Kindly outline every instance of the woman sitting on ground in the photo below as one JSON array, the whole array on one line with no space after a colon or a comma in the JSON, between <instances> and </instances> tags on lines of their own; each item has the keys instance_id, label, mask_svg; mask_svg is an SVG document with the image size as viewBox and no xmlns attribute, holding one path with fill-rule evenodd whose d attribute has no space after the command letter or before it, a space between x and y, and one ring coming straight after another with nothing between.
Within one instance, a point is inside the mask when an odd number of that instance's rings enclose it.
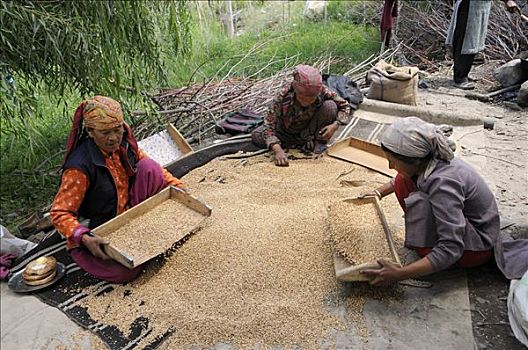
<instances>
[{"instance_id":1,"label":"woman sitting on ground","mask_svg":"<svg viewBox=\"0 0 528 350\"><path fill-rule=\"evenodd\" d=\"M493 259L505 276L510 279L521 278L528 268L528 240L503 241L500 235L499 211L494 196L482 177L468 164L461 159L455 158L446 138L435 125L427 123L416 117L408 117L393 123L382 137L381 143L390 167L398 172L394 180L376 189L370 194L382 198L394 192L405 213L406 247L413 249L420 255L421 259L403 267L398 266L390 261L380 260L381 269L363 271L373 276L372 285L422 276L454 266L465 268L479 266Z\"/></svg>"},{"instance_id":2,"label":"woman sitting on ground","mask_svg":"<svg viewBox=\"0 0 528 350\"><path fill-rule=\"evenodd\" d=\"M141 272L142 266L131 269L126 268L106 255L101 248L108 241L91 235L90 231L158 192L170 184L180 188L184 187L182 182L173 176L156 162L148 157L140 150L130 128L125 122L120 104L111 98L100 96L96 96L81 103L76 110L71 131L67 142L65 158L62 168L62 177L60 187L52 205L51 214L53 225L67 240L67 247L73 260L84 270L98 278L115 283L123 283L133 279ZM89 220L85 227L80 223L81 218Z\"/></svg>"}]
</instances>

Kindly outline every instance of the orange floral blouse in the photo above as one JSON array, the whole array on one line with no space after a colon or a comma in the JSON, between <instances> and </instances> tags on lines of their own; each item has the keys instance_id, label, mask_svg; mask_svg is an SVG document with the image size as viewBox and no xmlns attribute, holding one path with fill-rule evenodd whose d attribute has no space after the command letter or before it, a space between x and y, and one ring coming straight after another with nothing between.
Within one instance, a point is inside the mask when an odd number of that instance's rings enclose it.
<instances>
[{"instance_id":1,"label":"orange floral blouse","mask_svg":"<svg viewBox=\"0 0 528 350\"><path fill-rule=\"evenodd\" d=\"M64 171L58 192L53 202L50 213L53 224L57 230L67 238L67 245L69 249L75 247L75 243L71 239L75 230L79 227L78 214L77 214L89 185L89 178L80 170L75 168L71 168ZM120 214L129 209L129 179L123 166L120 160L118 152L109 155L102 151L105 158L105 162L116 184L118 197L118 204L117 213ZM183 182L171 174L165 169L163 169L163 174L165 185L174 185L183 189L184 185ZM140 150L139 155L139 159L148 158L147 154Z\"/></svg>"}]
</instances>

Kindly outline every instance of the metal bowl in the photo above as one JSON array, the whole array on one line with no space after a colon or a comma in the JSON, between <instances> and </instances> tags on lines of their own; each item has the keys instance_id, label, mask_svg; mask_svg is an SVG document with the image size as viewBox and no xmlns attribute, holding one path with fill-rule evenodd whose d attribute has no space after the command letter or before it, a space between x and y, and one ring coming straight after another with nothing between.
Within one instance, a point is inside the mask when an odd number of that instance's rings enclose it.
<instances>
[{"instance_id":1,"label":"metal bowl","mask_svg":"<svg viewBox=\"0 0 528 350\"><path fill-rule=\"evenodd\" d=\"M22 275L24 270L18 272L14 274L9 278L8 283L8 287L15 292L20 293L27 293L43 289L50 286L54 284L64 276L66 269L64 263L56 262L56 273L55 277L51 280L41 285L32 286L26 284Z\"/></svg>"}]
</instances>

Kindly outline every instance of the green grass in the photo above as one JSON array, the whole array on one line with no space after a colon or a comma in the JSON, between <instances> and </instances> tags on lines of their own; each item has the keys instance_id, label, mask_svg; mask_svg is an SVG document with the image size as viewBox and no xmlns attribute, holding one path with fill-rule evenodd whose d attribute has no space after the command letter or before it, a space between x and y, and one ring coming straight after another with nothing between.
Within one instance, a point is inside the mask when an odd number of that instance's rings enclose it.
<instances>
[{"instance_id":1,"label":"green grass","mask_svg":"<svg viewBox=\"0 0 528 350\"><path fill-rule=\"evenodd\" d=\"M285 31L274 29L265 29L259 32L250 32L240 37L232 39L220 37L204 46L198 46L186 60L182 60L169 75L170 80L173 85L186 85L190 79L197 81L207 79L215 75L222 76L228 72L234 64L238 64L232 74L243 76L251 75L257 72L274 60L275 62L259 73L260 77L268 76L284 68L284 59L293 58L293 63L312 63L317 58L330 56L342 59L338 65L331 67L332 73L337 74L345 72L358 62L364 59L374 52L379 48L378 31L375 29L352 25L348 23L332 22L324 26L317 23L308 23L291 27L290 31ZM252 53L246 57L247 52Z\"/></svg>"},{"instance_id":2,"label":"green grass","mask_svg":"<svg viewBox=\"0 0 528 350\"><path fill-rule=\"evenodd\" d=\"M264 6L249 7L250 11L241 17L243 34L234 38L227 38L220 23L209 18L203 18L212 14L202 14L202 24L195 18L192 30L193 48L187 57L166 57L168 82L166 87L178 87L216 77L223 77L236 63L236 67L230 74L240 76L248 76L267 66L257 77L266 77L282 69L287 58L290 66L300 63L310 64L320 57L340 58L339 62L330 67L330 73L339 74L349 70L354 64L363 60L379 49L379 36L377 28L370 28L347 21L328 20L327 24L302 20L302 1L291 2L290 21L282 17L282 2L266 2ZM60 180L57 171L61 163L66 139L71 126L71 119L76 107L82 100L81 94L75 91L68 91L64 93L49 92L43 87L37 97L40 107L33 119L24 121L13 119L11 127L7 128L3 120L0 142L1 161L0 174L0 223L16 233L15 226L35 211L51 204ZM113 97L120 100L128 110L153 108L144 98L125 94ZM20 130L22 127L28 130L27 137L22 137L23 133L9 133L7 129ZM340 10L332 4L329 13L333 19Z\"/></svg>"},{"instance_id":3,"label":"green grass","mask_svg":"<svg viewBox=\"0 0 528 350\"><path fill-rule=\"evenodd\" d=\"M7 133L3 132L0 141L1 162L0 173L1 184L0 189L0 223L8 228L13 232L14 226L22 221L25 216L50 204L59 183L57 168L62 158L61 150L64 146L71 121L65 117L64 111L68 109L67 100L59 102L57 98L43 93L37 97L41 103L41 110L42 116L26 120L12 120L13 133ZM15 133L21 128L25 128L27 133Z\"/></svg>"}]
</instances>

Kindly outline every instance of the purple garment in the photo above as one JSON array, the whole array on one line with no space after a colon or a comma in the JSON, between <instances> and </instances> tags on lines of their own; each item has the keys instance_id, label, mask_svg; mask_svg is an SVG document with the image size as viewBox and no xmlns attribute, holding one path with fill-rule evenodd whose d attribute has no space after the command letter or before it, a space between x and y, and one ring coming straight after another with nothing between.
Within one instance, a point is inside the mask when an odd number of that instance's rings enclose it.
<instances>
[{"instance_id":1,"label":"purple garment","mask_svg":"<svg viewBox=\"0 0 528 350\"><path fill-rule=\"evenodd\" d=\"M144 158L136 164L137 169L135 178L129 194L129 202L132 208L146 199L159 192L165 187L165 184L163 176L162 167L155 160L148 158Z\"/></svg>"},{"instance_id":2,"label":"purple garment","mask_svg":"<svg viewBox=\"0 0 528 350\"><path fill-rule=\"evenodd\" d=\"M12 253L8 253L0 256L0 279L3 280L9 275L9 269L11 266L12 262L17 256L17 254Z\"/></svg>"},{"instance_id":3,"label":"purple garment","mask_svg":"<svg viewBox=\"0 0 528 350\"><path fill-rule=\"evenodd\" d=\"M125 283L130 281L137 277L143 268L143 264L133 269L130 269L111 259L107 260L100 259L92 255L90 251L84 247L79 247L70 250L70 254L73 260L85 271L99 279L114 283Z\"/></svg>"},{"instance_id":4,"label":"purple garment","mask_svg":"<svg viewBox=\"0 0 528 350\"><path fill-rule=\"evenodd\" d=\"M84 247L79 247L71 250L70 254L73 260L84 270L97 278L114 283L124 283L133 280L141 272L143 265L130 269L113 260L106 260L100 259L92 255L90 251ZM162 169L160 165L154 160L146 158L141 160L136 164L137 168L134 182L130 190L130 205L134 206L161 191L165 186Z\"/></svg>"},{"instance_id":5,"label":"purple garment","mask_svg":"<svg viewBox=\"0 0 528 350\"><path fill-rule=\"evenodd\" d=\"M493 249L496 262L499 268L508 279L521 278L528 268L528 240L503 241L500 232L500 220L497 205L493 194L483 179L469 164L455 157L451 162L439 161L436 167L425 181L422 174L417 180L417 191L411 193L405 200L406 246L415 247L429 247L433 250L427 256L435 271L446 269L455 263L463 255L464 250L483 251Z\"/></svg>"}]
</instances>

